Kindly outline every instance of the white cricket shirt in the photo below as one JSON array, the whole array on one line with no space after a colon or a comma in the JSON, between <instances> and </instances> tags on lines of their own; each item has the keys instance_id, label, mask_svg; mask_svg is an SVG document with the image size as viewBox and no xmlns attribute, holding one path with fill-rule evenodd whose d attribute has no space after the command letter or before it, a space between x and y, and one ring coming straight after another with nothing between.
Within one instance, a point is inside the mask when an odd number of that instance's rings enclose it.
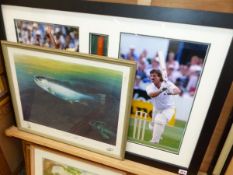
<instances>
[{"instance_id":1,"label":"white cricket shirt","mask_svg":"<svg viewBox=\"0 0 233 175\"><path fill-rule=\"evenodd\" d=\"M163 110L168 108L175 107L175 104L173 100L173 95L167 95L168 92L173 92L173 90L176 86L173 83L169 82L162 82L160 88L157 88L153 83L149 84L146 88L146 91L148 95L153 92L156 92L160 90L165 87L169 89L161 93L156 97L153 97L151 100L151 101L155 107L156 110Z\"/></svg>"}]
</instances>

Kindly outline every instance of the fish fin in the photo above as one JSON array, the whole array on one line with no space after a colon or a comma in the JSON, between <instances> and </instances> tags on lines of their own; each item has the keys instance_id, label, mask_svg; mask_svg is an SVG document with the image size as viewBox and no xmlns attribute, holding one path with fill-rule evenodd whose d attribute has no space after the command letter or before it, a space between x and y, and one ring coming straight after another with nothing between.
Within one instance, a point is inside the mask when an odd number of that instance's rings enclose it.
<instances>
[{"instance_id":1,"label":"fish fin","mask_svg":"<svg viewBox=\"0 0 233 175\"><path fill-rule=\"evenodd\" d=\"M78 100L74 102L77 102L85 106L88 106L88 103L86 101L82 101Z\"/></svg>"},{"instance_id":2,"label":"fish fin","mask_svg":"<svg viewBox=\"0 0 233 175\"><path fill-rule=\"evenodd\" d=\"M101 105L104 105L106 102L106 94L97 94L97 101L100 102Z\"/></svg>"},{"instance_id":3,"label":"fish fin","mask_svg":"<svg viewBox=\"0 0 233 175\"><path fill-rule=\"evenodd\" d=\"M48 92L52 94L53 95L55 95L55 93L52 89L52 88L49 87L48 90Z\"/></svg>"}]
</instances>

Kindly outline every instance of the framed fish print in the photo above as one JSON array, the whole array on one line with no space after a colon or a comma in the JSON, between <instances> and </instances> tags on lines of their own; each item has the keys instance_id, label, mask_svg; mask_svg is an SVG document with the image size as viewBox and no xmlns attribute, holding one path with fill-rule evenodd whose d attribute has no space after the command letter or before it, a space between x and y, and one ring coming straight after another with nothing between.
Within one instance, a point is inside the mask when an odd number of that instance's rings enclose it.
<instances>
[{"instance_id":1,"label":"framed fish print","mask_svg":"<svg viewBox=\"0 0 233 175\"><path fill-rule=\"evenodd\" d=\"M5 42L2 42L3 53L5 60L8 78L10 86L17 123L20 129L64 142L93 151L121 159L124 157L124 152L126 140L127 122L130 109L130 100L132 96L132 82L135 72L135 63L121 60L92 57L88 55L83 55L73 52L69 53L55 50L44 49L40 47L32 47L28 45L23 45Z\"/></svg>"},{"instance_id":2,"label":"framed fish print","mask_svg":"<svg viewBox=\"0 0 233 175\"><path fill-rule=\"evenodd\" d=\"M78 175L127 175L124 172L110 168L88 161L75 157L73 157L63 153L52 151L48 149L41 147L33 145L30 145L30 162L31 168L30 173L36 175L50 175L54 174L61 175L73 175L71 174Z\"/></svg>"},{"instance_id":3,"label":"framed fish print","mask_svg":"<svg viewBox=\"0 0 233 175\"><path fill-rule=\"evenodd\" d=\"M128 140L126 146L126 158L134 161L175 172L180 172L188 174L196 174L199 168L224 102L232 81L233 70L232 51L232 41L233 33L232 14L197 11L180 9L142 6L70 0L63 5L55 6L55 1L31 3L27 0L20 2L13 0L4 0L2 4L3 28L2 38L11 41L16 42L14 19L19 19L79 27L79 51L83 53L90 53L90 34L103 34L108 36L108 56L119 60L123 59L134 62L137 66L136 75L133 79L133 96L130 113ZM163 125L159 139L152 139L154 130L153 114L162 112L152 103L153 99L148 96L146 89L148 85L153 86L150 77L150 72L152 68L160 71L165 81L179 88L179 94L172 94L173 90L167 87L154 89L167 99L172 96L172 109L168 117L164 118L160 115Z\"/></svg>"}]
</instances>

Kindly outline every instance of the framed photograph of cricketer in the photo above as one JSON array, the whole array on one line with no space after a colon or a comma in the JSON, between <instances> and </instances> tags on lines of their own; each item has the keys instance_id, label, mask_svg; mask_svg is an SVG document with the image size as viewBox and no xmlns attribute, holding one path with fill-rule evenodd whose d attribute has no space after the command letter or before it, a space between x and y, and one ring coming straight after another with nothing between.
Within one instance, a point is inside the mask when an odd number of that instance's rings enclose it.
<instances>
[{"instance_id":1,"label":"framed photograph of cricketer","mask_svg":"<svg viewBox=\"0 0 233 175\"><path fill-rule=\"evenodd\" d=\"M90 33L90 40L89 38L90 45L89 52L90 54L94 54L103 56L107 56L108 50L108 35L98 34L96 34Z\"/></svg>"},{"instance_id":2,"label":"framed photograph of cricketer","mask_svg":"<svg viewBox=\"0 0 233 175\"><path fill-rule=\"evenodd\" d=\"M79 27L79 52L90 53L90 33L108 35L108 56L120 60L127 59L137 64L137 76L132 79L135 80L133 100L131 107L131 115L128 138L126 149L126 158L135 161L177 173L180 169L188 174L196 174L199 168L223 105L226 96L231 85L233 72L232 65L232 39L233 33L232 14L207 12L179 9L142 6L84 1L69 0L55 7L53 1L43 2L30 2L26 0L18 2L11 0L3 0L2 6L3 28L2 38L11 41L16 41L14 23L14 19L22 19L32 21L41 21L49 23ZM154 124L152 120L153 109L157 110L150 102L158 93L173 97L174 103L173 108L166 111L166 117L160 117L163 127L154 133L162 132L159 136L153 139ZM144 73L139 62L147 66L147 68L152 67L152 62L159 65L158 69L165 82L169 82L167 86L158 88L150 87L147 93L146 88L151 82L150 69L146 71L146 78L141 81L141 77ZM183 79L181 75L184 70L187 74ZM154 80L158 73L153 72ZM137 117L138 124L134 122Z\"/></svg>"},{"instance_id":3,"label":"framed photograph of cricketer","mask_svg":"<svg viewBox=\"0 0 233 175\"><path fill-rule=\"evenodd\" d=\"M186 25L184 28L175 24L176 27L169 24L149 23L147 27L130 24L134 30L128 30L120 33L119 50L118 57L127 60L135 61L137 64L137 69L135 79L133 98L131 109L131 115L129 124L128 141L126 150L132 154L128 154L129 158L134 159L138 157L134 154L146 157L142 162L148 162L148 158L162 161L181 166L178 171L190 173L196 169L200 164L196 161L198 157L195 158L196 146L206 144L204 136L198 143L202 129L206 129L204 123L208 119L210 107L221 74L232 42L233 30L217 28L220 30L228 31L228 47L222 46L225 55L221 54L220 47L215 48L219 43L218 39L222 40L221 32L216 30L210 33L209 28L202 26L193 26L190 28ZM164 166L161 162L150 162L151 165ZM210 82L215 84L211 93L210 88ZM218 70L218 75L212 75L213 70ZM219 64L222 60L222 68L219 69ZM173 167L166 167L175 171ZM176 28L176 33L174 33L174 28ZM216 65L213 65L214 61ZM197 135L199 129L199 134Z\"/></svg>"},{"instance_id":4,"label":"framed photograph of cricketer","mask_svg":"<svg viewBox=\"0 0 233 175\"><path fill-rule=\"evenodd\" d=\"M128 137L129 141L136 144L143 145L149 148L158 149L175 154L179 154L185 132L195 97L208 54L209 44L205 43L186 41L160 37L127 33L121 33L120 48L119 54L121 58L128 60L132 60L137 62L137 68L134 87L134 99L132 105L131 117L130 121ZM150 86L155 87L154 91L164 88L169 88L155 97L150 97ZM154 79L153 74L157 74L161 75L159 82ZM173 95L169 95L169 91L177 90ZM169 107L171 110L171 115L166 113ZM167 115L164 117L160 118L160 114ZM166 120L162 126L162 119L166 119ZM155 69L155 73L150 73Z\"/></svg>"},{"instance_id":5,"label":"framed photograph of cricketer","mask_svg":"<svg viewBox=\"0 0 233 175\"><path fill-rule=\"evenodd\" d=\"M83 148L96 152L120 159L124 157L128 120L128 116L130 112L130 106L132 95L132 88L135 72L136 63L132 62L108 58L100 58L88 55L79 54L75 52L66 52L55 49L48 49L40 47L18 44L6 42L2 42L3 51L12 98L18 126L20 129Z\"/></svg>"},{"instance_id":6,"label":"framed photograph of cricketer","mask_svg":"<svg viewBox=\"0 0 233 175\"><path fill-rule=\"evenodd\" d=\"M30 146L30 160L31 168L30 173L36 175L49 175L53 174L64 175L66 174L69 175L73 174L78 175L127 175L124 172L110 168L88 161L59 152L50 150L42 147L31 145Z\"/></svg>"}]
</instances>

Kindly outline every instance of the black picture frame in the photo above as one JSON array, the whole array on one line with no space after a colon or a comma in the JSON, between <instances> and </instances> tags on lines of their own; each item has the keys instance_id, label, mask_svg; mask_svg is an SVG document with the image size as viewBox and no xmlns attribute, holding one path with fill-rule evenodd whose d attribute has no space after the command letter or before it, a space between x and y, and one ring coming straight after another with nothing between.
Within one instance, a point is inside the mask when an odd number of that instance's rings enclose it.
<instances>
[{"instance_id":1,"label":"black picture frame","mask_svg":"<svg viewBox=\"0 0 233 175\"><path fill-rule=\"evenodd\" d=\"M54 0L46 1L37 1L23 0L19 1L15 0L2 0L1 4L21 6L37 8L58 10L65 11L78 12L94 14L107 15L140 19L160 21L183 24L187 24L222 28L233 29L233 14L212 12L192 10L171 8L154 7L120 4L106 3L83 1L70 0L63 2L58 2ZM129 153L126 153L126 158L128 159L164 169L177 173L181 169L187 170L189 174L197 174L200 165L214 129L228 91L233 80L233 42L232 40L224 65L209 108L205 121L194 152L189 167L185 168L176 166L162 162L152 160ZM0 39L5 40L6 38L3 23L2 12L1 14Z\"/></svg>"}]
</instances>

